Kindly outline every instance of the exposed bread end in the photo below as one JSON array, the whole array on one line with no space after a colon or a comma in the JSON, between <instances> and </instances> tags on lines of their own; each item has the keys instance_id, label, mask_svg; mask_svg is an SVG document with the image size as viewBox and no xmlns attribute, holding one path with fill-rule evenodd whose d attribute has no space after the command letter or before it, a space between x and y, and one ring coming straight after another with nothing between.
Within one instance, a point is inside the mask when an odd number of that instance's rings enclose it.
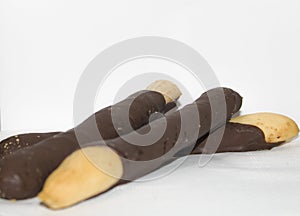
<instances>
[{"instance_id":1,"label":"exposed bread end","mask_svg":"<svg viewBox=\"0 0 300 216\"><path fill-rule=\"evenodd\" d=\"M179 88L173 83L167 80L157 80L150 84L146 89L148 90L155 91L160 93L164 96L166 103L168 103L176 101L182 94Z\"/></svg>"},{"instance_id":2,"label":"exposed bread end","mask_svg":"<svg viewBox=\"0 0 300 216\"><path fill-rule=\"evenodd\" d=\"M75 152L66 158L56 170L49 176L44 185L43 190L39 193L38 197L44 205L52 209L59 209L74 205L75 204L106 191L118 182L123 174L123 166L120 158L118 154L108 147L102 146L95 146L82 149Z\"/></svg>"},{"instance_id":3,"label":"exposed bread end","mask_svg":"<svg viewBox=\"0 0 300 216\"><path fill-rule=\"evenodd\" d=\"M253 125L261 129L265 135L265 139L267 143L279 143L283 142L288 141L297 136L299 132L299 129L295 121L294 121L288 117L280 114L272 113L256 113L252 114L240 116L239 116L230 120L230 122L238 123L243 124Z\"/></svg>"}]
</instances>

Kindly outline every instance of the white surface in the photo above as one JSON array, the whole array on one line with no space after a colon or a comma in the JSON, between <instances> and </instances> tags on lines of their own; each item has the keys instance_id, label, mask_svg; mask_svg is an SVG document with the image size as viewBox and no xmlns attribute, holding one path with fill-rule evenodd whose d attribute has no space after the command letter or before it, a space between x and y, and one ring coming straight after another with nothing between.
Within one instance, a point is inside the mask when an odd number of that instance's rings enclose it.
<instances>
[{"instance_id":1,"label":"white surface","mask_svg":"<svg viewBox=\"0 0 300 216\"><path fill-rule=\"evenodd\" d=\"M240 215L251 216L255 215L286 216L299 215L300 211L299 201L300 193L300 139L285 145L266 151L239 153L224 153L215 155L205 167L199 167L200 156L191 156L174 172L160 179L141 183L131 183L118 187L107 193L65 210L55 211L50 210L40 205L38 199L34 199L11 203L0 199L0 216L7 216L55 216L86 216L103 215L107 216L114 215L194 215ZM2 137L8 136L2 133Z\"/></svg>"},{"instance_id":2,"label":"white surface","mask_svg":"<svg viewBox=\"0 0 300 216\"><path fill-rule=\"evenodd\" d=\"M1 105L4 130L56 129L65 129L72 126L72 106L76 84L82 72L89 62L100 52L111 45L123 40L144 35L155 35L173 38L188 44L203 55L215 71L222 85L232 87L241 93L244 97L243 112L274 111L289 115L299 122L300 121L298 89L300 65L298 60L300 47L300 0L209 0L163 0L142 1L138 0L113 0L107 1L85 0L0 0L0 71ZM180 81L182 76L173 71L173 67L157 63L147 67L136 62L135 72L147 72L152 71L169 73ZM119 73L128 74L133 67L125 68ZM191 95L202 93L195 88ZM110 95L109 90L103 94ZM112 82L107 86L113 86Z\"/></svg>"}]
</instances>

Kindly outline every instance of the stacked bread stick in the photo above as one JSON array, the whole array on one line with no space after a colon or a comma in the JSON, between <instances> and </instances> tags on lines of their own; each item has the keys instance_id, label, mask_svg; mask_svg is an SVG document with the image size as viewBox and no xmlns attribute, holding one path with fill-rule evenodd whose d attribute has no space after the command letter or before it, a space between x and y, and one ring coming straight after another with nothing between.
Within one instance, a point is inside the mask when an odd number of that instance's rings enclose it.
<instances>
[{"instance_id":1,"label":"stacked bread stick","mask_svg":"<svg viewBox=\"0 0 300 216\"><path fill-rule=\"evenodd\" d=\"M109 190L118 185L132 181L167 164L180 157L190 154L196 154L222 152L236 152L271 149L297 136L299 130L297 124L288 117L273 113L258 113L232 118L234 114L238 112L242 104L242 97L232 89L224 88L217 88L208 90L192 103L179 110L167 113L162 117L149 123L149 116L156 112L165 113L169 104L177 100L181 94L180 90L172 83L167 81L158 81L151 84L147 90L141 91L114 105L99 111L79 125L65 132L57 132L41 134L23 134L4 139L0 145L0 196L5 199L24 199L38 196L43 203L50 208L57 209L68 207ZM130 128L123 124L124 115L121 111L126 106L130 106L129 112ZM90 132L94 120L96 120L97 130L100 134L101 139ZM114 113L114 118L120 121L117 127L112 119L112 113ZM212 101L220 109L214 110L211 105ZM152 130L151 136L136 136L146 134ZM81 138L79 143L77 138L79 134ZM135 145L129 141L134 140ZM206 141L210 138L210 142Z\"/></svg>"}]
</instances>

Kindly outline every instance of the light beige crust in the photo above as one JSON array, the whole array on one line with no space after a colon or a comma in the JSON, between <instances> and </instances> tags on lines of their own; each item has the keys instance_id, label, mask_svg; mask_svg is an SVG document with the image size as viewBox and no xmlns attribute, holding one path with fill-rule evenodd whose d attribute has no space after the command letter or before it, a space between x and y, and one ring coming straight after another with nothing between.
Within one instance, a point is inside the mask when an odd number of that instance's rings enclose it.
<instances>
[{"instance_id":1,"label":"light beige crust","mask_svg":"<svg viewBox=\"0 0 300 216\"><path fill-rule=\"evenodd\" d=\"M164 96L166 103L169 103L177 100L182 94L179 88L173 83L167 80L157 80L149 85L146 89L149 90L155 91L160 93Z\"/></svg>"},{"instance_id":2,"label":"light beige crust","mask_svg":"<svg viewBox=\"0 0 300 216\"><path fill-rule=\"evenodd\" d=\"M43 189L38 196L42 203L53 209L61 209L70 206L94 196L103 192L110 188L117 183L123 174L123 168L121 160L117 153L107 147L92 146L94 147L89 147L76 151L66 158L56 170L50 175L46 181Z\"/></svg>"},{"instance_id":3,"label":"light beige crust","mask_svg":"<svg viewBox=\"0 0 300 216\"><path fill-rule=\"evenodd\" d=\"M239 116L230 120L230 122L245 124L252 125L256 126L262 130L265 136L265 138L266 142L271 143L275 143L287 141L297 136L299 132L299 129L297 125L293 120L286 116L279 114L273 113L269 113L263 112L265 113L256 113L247 115Z\"/></svg>"}]
</instances>

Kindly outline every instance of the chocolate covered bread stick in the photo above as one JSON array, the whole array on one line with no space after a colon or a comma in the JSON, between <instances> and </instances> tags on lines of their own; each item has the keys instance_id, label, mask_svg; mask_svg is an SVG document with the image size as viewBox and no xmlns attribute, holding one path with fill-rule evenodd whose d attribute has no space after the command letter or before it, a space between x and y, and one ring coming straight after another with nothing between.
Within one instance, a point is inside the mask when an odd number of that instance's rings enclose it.
<instances>
[{"instance_id":1,"label":"chocolate covered bread stick","mask_svg":"<svg viewBox=\"0 0 300 216\"><path fill-rule=\"evenodd\" d=\"M257 113L240 116L231 119L230 122L234 123L250 125L258 127L262 132L263 130L265 141L268 143L280 143L286 141L288 141L293 138L299 133L299 129L295 121L288 117L280 114L275 113L271 113L263 112L261 113Z\"/></svg>"},{"instance_id":2,"label":"chocolate covered bread stick","mask_svg":"<svg viewBox=\"0 0 300 216\"><path fill-rule=\"evenodd\" d=\"M20 149L33 145L37 143L53 136L61 132L49 132L47 133L36 133L20 134L9 137L5 139L0 142L0 159L4 157L4 156L12 153Z\"/></svg>"},{"instance_id":3,"label":"chocolate covered bread stick","mask_svg":"<svg viewBox=\"0 0 300 216\"><path fill-rule=\"evenodd\" d=\"M94 120L96 120L97 131L101 134L102 139L110 139L118 136L123 135L148 123L150 115L156 112L161 112L166 108L166 104L178 98L181 93L175 85L167 81L154 82L148 89L150 90L141 91L130 96L126 99L112 106L103 109L98 112L73 129L66 132L57 134L34 145L21 149L3 157L0 161L0 197L7 199L24 199L34 197L41 189L46 178L69 154L90 142L99 141L99 135L93 133ZM122 121L129 120L132 127L127 127L121 125ZM129 107L129 114L125 112L125 117L123 112ZM81 139L79 144L77 137L79 133ZM121 121L113 122L118 119ZM119 125L114 125L115 122Z\"/></svg>"},{"instance_id":4,"label":"chocolate covered bread stick","mask_svg":"<svg viewBox=\"0 0 300 216\"><path fill-rule=\"evenodd\" d=\"M110 106L97 112L83 123L79 126L86 125L90 125L94 115L100 121L97 121L97 125L101 134L104 139L110 139L129 132L133 129L137 129L143 125L147 124L149 120L149 116L156 112L164 113L176 106L175 102L179 97L182 94L175 84L166 80L156 80L145 89L149 91L154 91L162 94L165 101L165 103L162 102L162 97L151 92L144 94L147 92L140 91L130 96L112 107ZM35 144L63 132L58 130L57 132L39 133L30 133L14 135L5 139L0 142L0 158L15 151ZM114 128L111 111L113 107L115 110L125 108L132 102L129 115L130 119L129 119L132 127L122 131ZM123 115L122 111L121 112L114 113L118 119L118 115ZM98 123L105 121L105 125Z\"/></svg>"},{"instance_id":5,"label":"chocolate covered bread stick","mask_svg":"<svg viewBox=\"0 0 300 216\"><path fill-rule=\"evenodd\" d=\"M62 131L59 131L55 132L44 132L36 133L38 132L31 133L27 133L14 135L7 138L6 138L0 142L0 159L4 157L4 156L12 153L23 148L34 145L42 141L60 133L64 133ZM165 113L176 107L176 102L170 102L165 105L165 106L164 110L158 110L155 112L160 112L164 114ZM159 115L157 115L157 118L162 117Z\"/></svg>"},{"instance_id":6,"label":"chocolate covered bread stick","mask_svg":"<svg viewBox=\"0 0 300 216\"><path fill-rule=\"evenodd\" d=\"M283 143L292 139L298 135L299 129L296 123L288 117L280 114L272 113L253 113L255 114L244 115L231 119L226 125L210 134L211 143L212 145L207 145L207 136L197 141L197 142L191 154L197 154L208 153L208 154L224 152L239 152L263 150L271 149ZM221 141L216 141L214 140L221 138L217 136L222 136ZM222 129L224 133L222 135ZM181 154L185 154L183 151Z\"/></svg>"},{"instance_id":7,"label":"chocolate covered bread stick","mask_svg":"<svg viewBox=\"0 0 300 216\"><path fill-rule=\"evenodd\" d=\"M238 117L232 119L225 125L210 134L210 137L214 146L208 145L206 147L208 135L198 140L191 154L201 154L206 153L208 154L226 152L239 152L263 150L268 150L274 148L298 135L299 129L296 123L291 119L283 115L272 113L257 113ZM35 133L15 135L0 142L0 155L3 156L11 153L21 148L30 146L55 135L61 132L51 132L47 133ZM167 104L165 112L174 107L175 107L175 102ZM176 155L179 156L188 154L192 149L187 149ZM215 141L218 137L216 136L222 136L221 141ZM261 128L256 125L265 126ZM269 132L273 129L273 133ZM254 122L255 117L257 121Z\"/></svg>"},{"instance_id":8,"label":"chocolate covered bread stick","mask_svg":"<svg viewBox=\"0 0 300 216\"><path fill-rule=\"evenodd\" d=\"M173 156L182 149L195 145L196 139L203 136L209 132L211 128L217 128L224 124L235 113L241 108L242 99L237 92L224 88L217 88L208 91L192 104L186 106L179 111L173 112L151 123L151 129L156 136L159 131L165 131L160 138L149 145L143 145L149 140L132 133L128 134L125 139L121 137L103 142L98 142L96 146L92 146L84 148L75 152L65 159L62 163L49 177L45 183L42 191L38 196L44 204L54 209L64 208L104 192L119 184L134 180L152 171L157 169L175 159ZM226 116L225 120L211 109L210 102L211 98L218 107L222 107L224 101L225 102L226 110L224 114ZM192 122L196 115L199 116L200 121L196 128L192 125L186 124L182 125L182 116L188 122ZM136 131L140 134L146 134L149 128L145 126ZM141 145L134 145L126 140L134 140ZM196 130L196 137L192 136L190 131ZM212 121L212 115L217 115L217 118ZM198 109L198 113L193 112L194 107ZM222 100L222 94L225 94L225 101ZM210 99L208 95L212 96Z\"/></svg>"}]
</instances>

